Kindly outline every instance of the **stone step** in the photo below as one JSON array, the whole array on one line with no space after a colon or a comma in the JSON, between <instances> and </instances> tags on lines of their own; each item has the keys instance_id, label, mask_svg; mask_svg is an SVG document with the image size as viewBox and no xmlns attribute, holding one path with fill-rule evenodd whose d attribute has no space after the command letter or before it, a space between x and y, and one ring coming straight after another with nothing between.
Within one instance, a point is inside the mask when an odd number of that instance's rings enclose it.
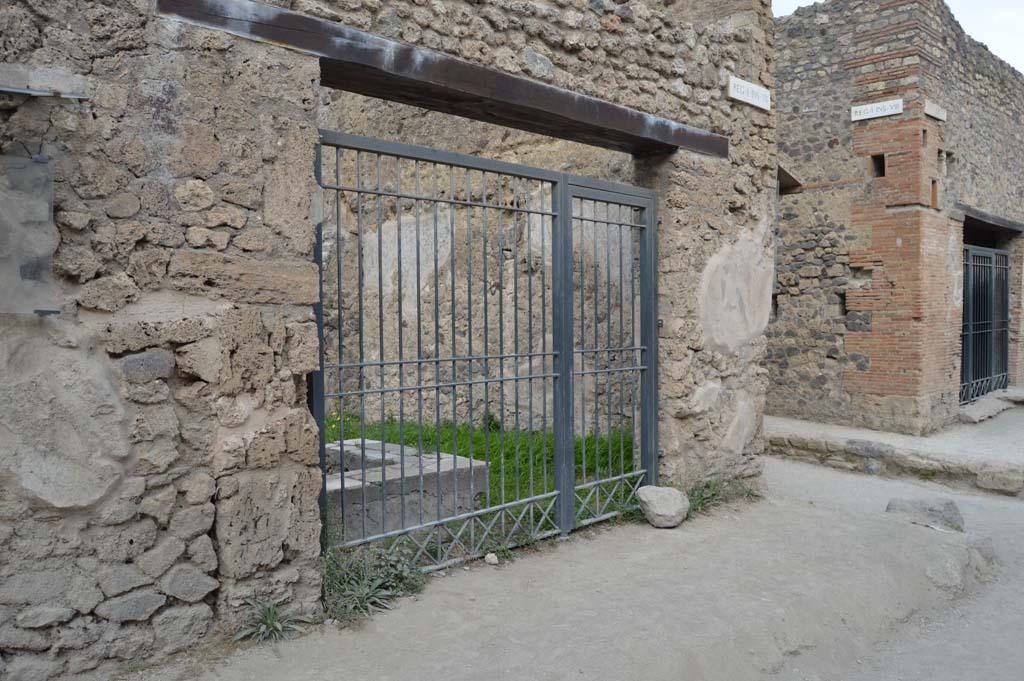
<instances>
[{"instance_id":1,"label":"stone step","mask_svg":"<svg viewBox=\"0 0 1024 681\"><path fill-rule=\"evenodd\" d=\"M487 462L431 451L421 452L413 447L402 446L367 440L365 450L360 439L328 445L330 455L337 457L344 450L345 471L329 470L326 482L329 506L336 521L340 521L343 510L346 541L413 526L480 509L488 487L489 469ZM367 463L365 473L361 463L364 459Z\"/></svg>"},{"instance_id":2,"label":"stone step","mask_svg":"<svg viewBox=\"0 0 1024 681\"><path fill-rule=\"evenodd\" d=\"M838 425L767 416L764 425L767 453L846 470L860 471L876 475L909 476L946 483L956 487L969 487L1012 496L1024 496L1024 449L1014 443L1007 443L1012 451L996 452L984 443L962 445L963 438L953 440L941 434L929 437L919 437ZM1024 410L1017 409L1014 416L1007 415L1000 418L1024 418ZM966 428L979 428L983 426L966 426Z\"/></svg>"}]
</instances>

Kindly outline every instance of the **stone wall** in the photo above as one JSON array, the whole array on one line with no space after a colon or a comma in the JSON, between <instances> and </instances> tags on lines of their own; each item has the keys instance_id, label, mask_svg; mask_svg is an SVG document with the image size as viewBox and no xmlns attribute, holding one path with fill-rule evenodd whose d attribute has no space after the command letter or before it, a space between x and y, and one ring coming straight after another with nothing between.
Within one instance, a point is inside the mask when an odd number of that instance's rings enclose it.
<instances>
[{"instance_id":1,"label":"stone wall","mask_svg":"<svg viewBox=\"0 0 1024 681\"><path fill-rule=\"evenodd\" d=\"M0 319L0 675L5 679L106 678L113 668L189 648L205 637L216 616L230 623L247 597L274 598L311 612L319 599L317 491L320 487L314 424L305 405L304 375L317 367L315 331L309 308L318 297L309 206L319 65L301 55L154 17L150 3L15 2L0 7L0 61L83 75L91 98L81 101L8 95L0 103L0 142L4 154L23 155L22 143L51 157L55 180L55 219L61 240L53 264L61 289L60 314L46 317L8 315Z\"/></svg>"},{"instance_id":2,"label":"stone wall","mask_svg":"<svg viewBox=\"0 0 1024 681\"><path fill-rule=\"evenodd\" d=\"M318 298L312 252L318 211L313 174L316 128L331 119L333 94L320 89L317 60L270 44L252 42L158 17L148 0L112 3L16 0L0 8L0 62L61 70L83 78L90 97L84 101L11 95L0 96L0 144L7 155L38 147L53 160L55 219L60 238L53 265L61 294L60 315L0 317L0 482L0 674L12 679L105 678L119 666L193 647L218 620L231 629L252 596L312 612L319 597L316 433L306 405L305 376L317 367L317 341L310 307ZM660 198L661 377L663 473L685 484L711 477L755 474L767 372L761 368L771 266L769 216L775 174L774 117L723 96L729 73L771 87L771 28L767 0L746 1L731 15L691 24L684 10L651 2L607 3L320 2L297 0L279 4L729 135L731 159L717 160L689 153L644 160L514 133L495 142L492 129L448 121L429 136L429 116L400 114L371 128L367 110L354 116L364 132L452 148L653 186Z\"/></svg>"},{"instance_id":3,"label":"stone wall","mask_svg":"<svg viewBox=\"0 0 1024 681\"><path fill-rule=\"evenodd\" d=\"M959 382L959 341L962 301L961 255L963 213L955 208L960 201L1004 218L1019 219L1019 186L1011 179L1019 173L1020 132L1009 123L1020 110L1014 100L1024 95L1024 79L964 35L941 0L838 0L802 9L776 21L779 49L780 158L805 184L800 192L780 198L775 316L769 331L769 363L773 384L768 401L770 413L918 433L941 427L956 419ZM903 98L904 114L853 123L849 118L852 105ZM925 101L949 107L946 123L924 114ZM885 163L884 177L876 177L878 161ZM1014 333L1019 336L1019 314L1014 314Z\"/></svg>"}]
</instances>

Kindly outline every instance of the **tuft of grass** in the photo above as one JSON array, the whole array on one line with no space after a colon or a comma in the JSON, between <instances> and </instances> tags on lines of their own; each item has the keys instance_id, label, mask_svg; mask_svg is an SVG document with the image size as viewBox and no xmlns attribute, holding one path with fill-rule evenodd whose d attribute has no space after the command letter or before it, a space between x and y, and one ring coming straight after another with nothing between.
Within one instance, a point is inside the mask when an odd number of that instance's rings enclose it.
<instances>
[{"instance_id":1,"label":"tuft of grass","mask_svg":"<svg viewBox=\"0 0 1024 681\"><path fill-rule=\"evenodd\" d=\"M412 563L409 552L396 549L389 550L380 546L366 546L351 550L337 549L326 552L323 588L324 610L327 617L342 621L350 621L368 616L377 611L390 609L392 601L401 596L415 594L423 589L427 576Z\"/></svg>"},{"instance_id":2,"label":"tuft of grass","mask_svg":"<svg viewBox=\"0 0 1024 681\"><path fill-rule=\"evenodd\" d=\"M722 481L717 479L713 479L696 485L687 492L690 503L690 513L694 515L706 512L713 508L738 499L756 499L761 496L755 489L739 480Z\"/></svg>"},{"instance_id":3,"label":"tuft of grass","mask_svg":"<svg viewBox=\"0 0 1024 681\"><path fill-rule=\"evenodd\" d=\"M248 619L235 635L234 641L251 640L259 643L267 641L275 642L290 638L295 635L304 633L303 624L308 624L308 620L288 611L281 610L276 603L268 602L262 602L250 599L248 603L250 610Z\"/></svg>"}]
</instances>

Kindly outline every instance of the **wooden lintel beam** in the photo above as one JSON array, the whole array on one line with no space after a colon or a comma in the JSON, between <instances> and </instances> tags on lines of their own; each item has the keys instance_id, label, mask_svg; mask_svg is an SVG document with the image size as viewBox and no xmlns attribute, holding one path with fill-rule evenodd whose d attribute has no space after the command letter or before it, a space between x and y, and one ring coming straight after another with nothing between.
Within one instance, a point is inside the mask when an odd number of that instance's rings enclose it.
<instances>
[{"instance_id":1,"label":"wooden lintel beam","mask_svg":"<svg viewBox=\"0 0 1024 681\"><path fill-rule=\"evenodd\" d=\"M158 11L163 15L251 39L282 45L320 58L322 85L547 135L640 155L664 154L683 149L727 159L730 146L726 137L592 97L564 90L535 80L502 72L439 52L384 38L319 18L247 0L158 0Z\"/></svg>"}]
</instances>

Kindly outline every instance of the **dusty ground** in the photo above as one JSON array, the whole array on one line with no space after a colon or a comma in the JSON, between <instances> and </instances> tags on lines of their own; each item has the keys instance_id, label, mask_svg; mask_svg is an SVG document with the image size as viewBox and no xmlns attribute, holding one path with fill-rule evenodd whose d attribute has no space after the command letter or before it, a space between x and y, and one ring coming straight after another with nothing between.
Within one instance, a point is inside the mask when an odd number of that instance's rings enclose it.
<instances>
[{"instance_id":1,"label":"dusty ground","mask_svg":"<svg viewBox=\"0 0 1024 681\"><path fill-rule=\"evenodd\" d=\"M131 676L138 681L191 679L304 681L334 678L386 680L567 679L737 681L760 679L845 679L877 662L884 670L899 662L914 666L913 634L904 640L905 621L918 622L913 613L932 613L936 636L952 633L944 619L981 607L998 590L1012 589L1012 579L981 587L978 596L962 597L973 588L970 536L932 531L882 513L891 495L935 494L927 488L781 461L768 461L767 498L722 509L670 531L629 524L580 535L549 550L526 555L499 569L479 564L431 580L424 594L354 630L327 628L287 644L241 649L218 663L197 662ZM1022 539L1007 547L1014 520L1021 520L1024 504L992 498L971 499L963 505L971 530L996 535L1007 563L1019 557ZM940 645L936 654L967 656L964 650ZM865 679L891 678L865 671ZM971 655L989 655L971 648Z\"/></svg>"},{"instance_id":2,"label":"dusty ground","mask_svg":"<svg viewBox=\"0 0 1024 681\"><path fill-rule=\"evenodd\" d=\"M972 596L942 607L920 613L893 631L853 665L830 669L816 660L792 660L777 676L782 679L805 681L1012 681L1024 678L1024 505L1020 500L1006 499L987 494L958 494L934 484L886 480L828 470L812 465L771 460L766 467L766 484L778 495L809 500L817 504L860 514L875 513L892 496L950 496L957 500L969 533L992 538L1000 566L995 580Z\"/></svg>"}]
</instances>

